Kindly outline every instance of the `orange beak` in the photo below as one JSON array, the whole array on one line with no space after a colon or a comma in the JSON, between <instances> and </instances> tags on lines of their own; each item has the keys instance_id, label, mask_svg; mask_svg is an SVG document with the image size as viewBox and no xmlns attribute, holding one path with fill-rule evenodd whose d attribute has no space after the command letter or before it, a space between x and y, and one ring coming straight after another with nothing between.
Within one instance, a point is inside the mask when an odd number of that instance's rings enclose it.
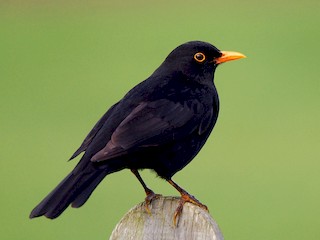
<instances>
[{"instance_id":1,"label":"orange beak","mask_svg":"<svg viewBox=\"0 0 320 240\"><path fill-rule=\"evenodd\" d=\"M235 60L243 58L246 58L246 56L238 52L226 51L221 51L222 55L222 56L218 58L217 57L215 61L217 65L218 64L223 63L228 61Z\"/></svg>"}]
</instances>

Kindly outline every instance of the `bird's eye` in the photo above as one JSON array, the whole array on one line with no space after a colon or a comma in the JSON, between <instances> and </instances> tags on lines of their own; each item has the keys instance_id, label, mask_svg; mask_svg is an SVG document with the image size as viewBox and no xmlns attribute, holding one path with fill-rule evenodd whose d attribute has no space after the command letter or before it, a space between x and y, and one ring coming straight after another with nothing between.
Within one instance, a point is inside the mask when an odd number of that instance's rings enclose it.
<instances>
[{"instance_id":1,"label":"bird's eye","mask_svg":"<svg viewBox=\"0 0 320 240\"><path fill-rule=\"evenodd\" d=\"M194 58L197 62L202 63L204 61L205 61L206 58L204 54L200 52L199 52L195 54L194 57Z\"/></svg>"}]
</instances>

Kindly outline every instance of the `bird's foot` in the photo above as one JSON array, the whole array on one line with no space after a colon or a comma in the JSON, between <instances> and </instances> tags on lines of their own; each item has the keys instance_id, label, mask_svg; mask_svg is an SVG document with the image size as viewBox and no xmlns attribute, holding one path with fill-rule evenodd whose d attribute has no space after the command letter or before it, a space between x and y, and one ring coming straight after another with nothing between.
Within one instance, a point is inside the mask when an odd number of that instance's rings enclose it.
<instances>
[{"instance_id":1,"label":"bird's foot","mask_svg":"<svg viewBox=\"0 0 320 240\"><path fill-rule=\"evenodd\" d=\"M152 190L148 189L146 192L147 195L145 199L145 208L148 214L151 215L150 205L151 205L152 200L156 199L162 196L163 195L157 194L155 194Z\"/></svg>"},{"instance_id":2,"label":"bird's foot","mask_svg":"<svg viewBox=\"0 0 320 240\"><path fill-rule=\"evenodd\" d=\"M207 206L203 204L193 196L186 192L187 191L182 191L181 193L181 197L179 203L179 204L174 214L173 221L174 226L176 227L180 216L182 212L184 204L187 202L191 203L207 211L209 211L208 210Z\"/></svg>"}]
</instances>

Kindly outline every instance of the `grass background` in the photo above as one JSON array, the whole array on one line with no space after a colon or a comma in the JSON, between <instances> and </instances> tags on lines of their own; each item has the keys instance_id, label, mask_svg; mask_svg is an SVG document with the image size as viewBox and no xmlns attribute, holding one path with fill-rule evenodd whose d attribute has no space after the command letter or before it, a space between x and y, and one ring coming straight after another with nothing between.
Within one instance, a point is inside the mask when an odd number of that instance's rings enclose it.
<instances>
[{"instance_id":1,"label":"grass background","mask_svg":"<svg viewBox=\"0 0 320 240\"><path fill-rule=\"evenodd\" d=\"M209 207L211 213L217 221L226 239L246 240L251 239L320 239L320 193L319 189L320 153L320 83L319 76L320 34L319 1L275 1L259 2L251 0L239 1L136 1L13 1L0 3L0 139L1 143L0 160L0 185L1 189L0 206L0 239L107 239L116 224L129 208L143 200L145 194L139 184L128 170L108 176L96 190L85 206L80 209L69 209L60 217L53 221L42 218L29 220L28 216L33 207L73 168L77 161L66 162L93 125L109 106L119 99L132 87L150 75L174 47L189 40L204 40L212 43L222 50L235 50L246 54L249 58L220 66L216 73L216 84L220 94L221 112L215 130L202 151L184 170L175 175L174 179ZM143 176L153 190L166 195L178 195L171 187L148 171L142 171Z\"/></svg>"}]
</instances>

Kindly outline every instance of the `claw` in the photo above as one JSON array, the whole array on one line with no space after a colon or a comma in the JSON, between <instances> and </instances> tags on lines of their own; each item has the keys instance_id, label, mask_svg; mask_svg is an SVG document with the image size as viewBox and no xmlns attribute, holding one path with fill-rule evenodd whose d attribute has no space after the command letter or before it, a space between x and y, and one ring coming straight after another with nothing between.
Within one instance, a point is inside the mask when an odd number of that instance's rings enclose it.
<instances>
[{"instance_id":1,"label":"claw","mask_svg":"<svg viewBox=\"0 0 320 240\"><path fill-rule=\"evenodd\" d=\"M156 194L153 191L147 187L140 175L137 169L131 169L132 172L137 178L143 187L147 196L146 195L145 202L145 206L146 212L150 215L151 215L151 211L149 207L151 204L152 200L157 198L161 196L162 195Z\"/></svg>"},{"instance_id":2,"label":"claw","mask_svg":"<svg viewBox=\"0 0 320 240\"><path fill-rule=\"evenodd\" d=\"M146 212L150 215L151 215L151 211L149 206L150 206L153 199L156 199L162 196L163 195L157 194L155 194L152 190L148 189L150 191L146 191L147 197L146 195L145 202L145 206Z\"/></svg>"},{"instance_id":3,"label":"claw","mask_svg":"<svg viewBox=\"0 0 320 240\"><path fill-rule=\"evenodd\" d=\"M207 211L209 211L208 210L207 206L203 204L193 196L191 195L174 182L170 179L166 180L175 188L178 190L181 195L181 196L178 207L177 208L174 214L173 221L174 226L177 227L177 225L178 221L183 209L184 204L187 202L189 202Z\"/></svg>"},{"instance_id":4,"label":"claw","mask_svg":"<svg viewBox=\"0 0 320 240\"><path fill-rule=\"evenodd\" d=\"M207 206L203 204L193 196L186 192L187 191L182 191L181 193L181 197L179 203L179 204L174 214L173 220L173 224L176 228L180 216L182 212L184 204L187 202L191 203L207 211L209 211L208 210Z\"/></svg>"},{"instance_id":5,"label":"claw","mask_svg":"<svg viewBox=\"0 0 320 240\"><path fill-rule=\"evenodd\" d=\"M177 220L179 220L179 218L182 212L183 208L183 206L185 202L183 202L180 200L179 204L174 214L173 221L173 226L176 227L177 227Z\"/></svg>"}]
</instances>

